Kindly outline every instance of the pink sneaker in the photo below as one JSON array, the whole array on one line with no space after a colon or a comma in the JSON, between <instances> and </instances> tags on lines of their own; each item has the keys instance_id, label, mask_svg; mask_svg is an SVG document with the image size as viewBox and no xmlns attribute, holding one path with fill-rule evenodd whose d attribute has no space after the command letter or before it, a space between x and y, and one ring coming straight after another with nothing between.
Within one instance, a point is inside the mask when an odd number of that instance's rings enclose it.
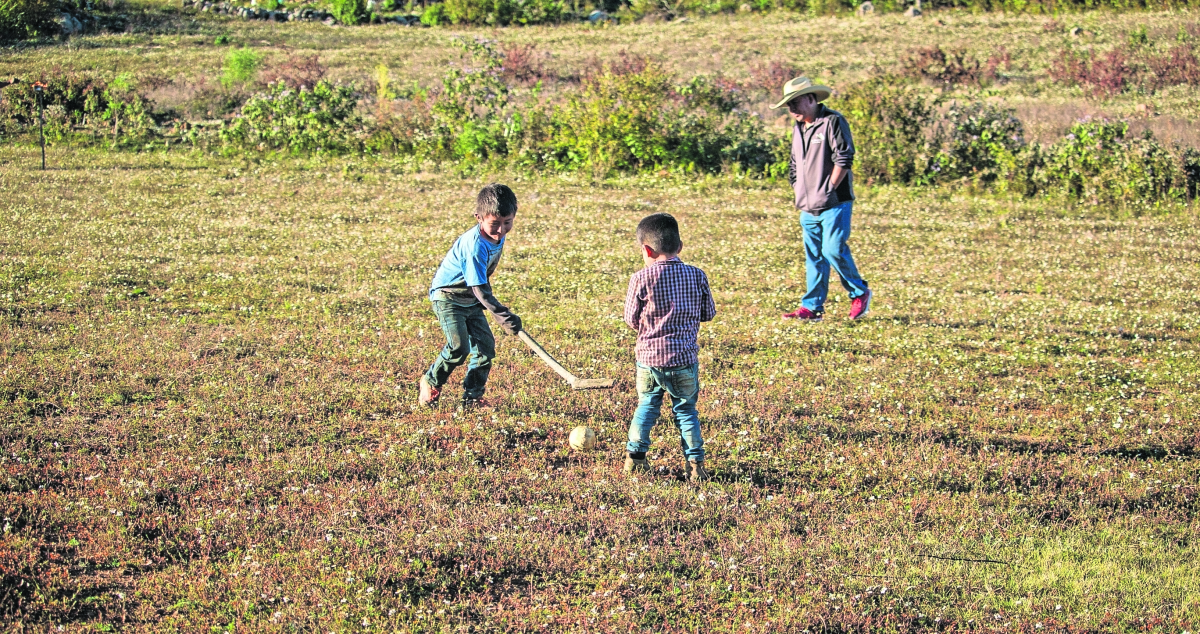
<instances>
[{"instance_id":1,"label":"pink sneaker","mask_svg":"<svg viewBox=\"0 0 1200 634\"><path fill-rule=\"evenodd\" d=\"M851 320L856 320L866 316L869 312L872 295L872 292L868 289L865 294L853 299L851 309L849 316Z\"/></svg>"},{"instance_id":2,"label":"pink sneaker","mask_svg":"<svg viewBox=\"0 0 1200 634\"><path fill-rule=\"evenodd\" d=\"M823 318L822 314L815 313L804 307L802 307L790 313L785 313L782 317L786 319L795 319L815 323L821 322Z\"/></svg>"}]
</instances>

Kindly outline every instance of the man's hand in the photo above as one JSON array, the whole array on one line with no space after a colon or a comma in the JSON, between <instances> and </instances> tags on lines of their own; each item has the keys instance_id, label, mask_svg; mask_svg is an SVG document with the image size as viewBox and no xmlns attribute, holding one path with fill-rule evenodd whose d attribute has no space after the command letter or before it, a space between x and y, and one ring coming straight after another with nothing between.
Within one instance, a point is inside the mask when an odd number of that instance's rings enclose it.
<instances>
[{"instance_id":1,"label":"man's hand","mask_svg":"<svg viewBox=\"0 0 1200 634\"><path fill-rule=\"evenodd\" d=\"M848 173L849 175L849 170L838 165L834 165L830 180L833 190L840 186L840 185Z\"/></svg>"}]
</instances>

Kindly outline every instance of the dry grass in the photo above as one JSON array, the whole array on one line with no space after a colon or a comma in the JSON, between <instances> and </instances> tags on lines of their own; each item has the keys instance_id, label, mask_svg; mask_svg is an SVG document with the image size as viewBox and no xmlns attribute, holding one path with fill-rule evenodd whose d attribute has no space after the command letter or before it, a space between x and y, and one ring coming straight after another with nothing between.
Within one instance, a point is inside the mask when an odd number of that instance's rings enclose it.
<instances>
[{"instance_id":1,"label":"dry grass","mask_svg":"<svg viewBox=\"0 0 1200 634\"><path fill-rule=\"evenodd\" d=\"M783 323L776 315L795 306L804 284L796 228L784 188L725 180L581 182L500 174L468 178L385 163L309 162L258 164L176 154L52 153L50 172L33 171L31 151L5 148L0 155L0 315L0 417L5 621L42 630L59 622L77 629L412 630L914 631L923 629L1029 631L1181 631L1200 621L1197 532L1197 221L1195 215L1122 220L1064 215L1031 204L893 189L866 190L856 211L855 254L878 296L872 319L847 323L841 296L819 327ZM622 290L638 261L630 242L635 221L653 209L681 218L689 260L709 271L721 314L702 330L703 417L715 482L697 490L679 481L669 423L657 431L652 456L662 473L633 481L618 473L632 408L632 336L619 323ZM423 297L430 275L453 236L469 224L472 194L490 177L511 182L523 205L496 286L541 340L584 375L619 378L613 392L571 392L516 341L503 338L489 394L500 402L493 410L458 411L453 386L440 410L418 410L414 381L438 350L440 334ZM572 455L565 437L579 423L599 431L599 451Z\"/></svg>"}]
</instances>

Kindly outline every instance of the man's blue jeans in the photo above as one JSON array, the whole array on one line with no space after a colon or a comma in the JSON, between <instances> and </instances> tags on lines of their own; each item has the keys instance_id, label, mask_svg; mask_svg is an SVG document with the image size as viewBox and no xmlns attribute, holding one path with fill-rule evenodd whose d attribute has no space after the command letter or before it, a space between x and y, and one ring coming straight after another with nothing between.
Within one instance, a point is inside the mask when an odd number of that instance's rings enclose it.
<instances>
[{"instance_id":1,"label":"man's blue jeans","mask_svg":"<svg viewBox=\"0 0 1200 634\"><path fill-rule=\"evenodd\" d=\"M852 201L848 201L817 214L801 212L800 222L804 235L807 291L803 298L802 306L815 313L822 313L828 293L830 272L831 268L838 273L842 285L849 293L850 300L865 295L868 287L858 272L847 243L851 232Z\"/></svg>"},{"instance_id":2,"label":"man's blue jeans","mask_svg":"<svg viewBox=\"0 0 1200 634\"><path fill-rule=\"evenodd\" d=\"M433 387L440 387L446 383L451 373L458 367L469 360L463 387L464 391L463 398L473 400L483 396L495 353L495 340L480 304L465 307L446 301L432 301L433 309L446 338L446 345L424 376Z\"/></svg>"},{"instance_id":3,"label":"man's blue jeans","mask_svg":"<svg viewBox=\"0 0 1200 634\"><path fill-rule=\"evenodd\" d=\"M638 362L636 380L639 402L629 428L627 451L631 453L646 452L650 446L650 431L658 420L665 394L670 396L675 420L678 427L685 459L702 461L704 456L699 417L696 408L699 390L698 364L660 368L646 366Z\"/></svg>"}]
</instances>

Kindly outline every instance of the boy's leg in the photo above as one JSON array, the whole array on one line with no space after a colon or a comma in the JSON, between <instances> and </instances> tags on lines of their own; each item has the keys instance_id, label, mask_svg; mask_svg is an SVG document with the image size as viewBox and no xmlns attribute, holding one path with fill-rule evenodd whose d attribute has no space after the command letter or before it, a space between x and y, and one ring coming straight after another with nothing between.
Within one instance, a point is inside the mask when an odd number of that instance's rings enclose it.
<instances>
[{"instance_id":1,"label":"boy's leg","mask_svg":"<svg viewBox=\"0 0 1200 634\"><path fill-rule=\"evenodd\" d=\"M851 300L867 293L867 284L861 277L854 262L848 242L851 232L852 200L826 212L822 218L822 256L839 275L843 288L848 291Z\"/></svg>"},{"instance_id":2,"label":"boy's leg","mask_svg":"<svg viewBox=\"0 0 1200 634\"><path fill-rule=\"evenodd\" d=\"M446 338L446 343L441 352L424 375L427 382L434 388L439 388L444 385L452 371L465 362L470 351L470 338L464 313L461 309L450 302L434 301L433 308Z\"/></svg>"},{"instance_id":3,"label":"boy's leg","mask_svg":"<svg viewBox=\"0 0 1200 634\"><path fill-rule=\"evenodd\" d=\"M830 271L830 264L823 256L823 243L824 233L821 218L831 212L827 210L821 214L813 214L806 212L800 212L800 222L803 233L806 263L806 292L802 300L802 306L817 314L823 313L824 304L827 297Z\"/></svg>"},{"instance_id":4,"label":"boy's leg","mask_svg":"<svg viewBox=\"0 0 1200 634\"><path fill-rule=\"evenodd\" d=\"M696 407L699 392L698 363L663 371L665 388L672 398L672 409L676 423L679 429L682 449L686 460L703 461L705 456L700 421Z\"/></svg>"},{"instance_id":5,"label":"boy's leg","mask_svg":"<svg viewBox=\"0 0 1200 634\"><path fill-rule=\"evenodd\" d=\"M653 369L638 363L637 368L636 382L639 398L639 402L630 424L626 449L631 454L643 454L650 448L650 432L659 417L664 393L663 387L660 385Z\"/></svg>"},{"instance_id":6,"label":"boy's leg","mask_svg":"<svg viewBox=\"0 0 1200 634\"><path fill-rule=\"evenodd\" d=\"M495 340L482 307L477 305L469 309L465 322L470 338L470 352L468 369L464 381L464 400L476 400L482 397L486 389L486 385L495 355Z\"/></svg>"}]
</instances>

